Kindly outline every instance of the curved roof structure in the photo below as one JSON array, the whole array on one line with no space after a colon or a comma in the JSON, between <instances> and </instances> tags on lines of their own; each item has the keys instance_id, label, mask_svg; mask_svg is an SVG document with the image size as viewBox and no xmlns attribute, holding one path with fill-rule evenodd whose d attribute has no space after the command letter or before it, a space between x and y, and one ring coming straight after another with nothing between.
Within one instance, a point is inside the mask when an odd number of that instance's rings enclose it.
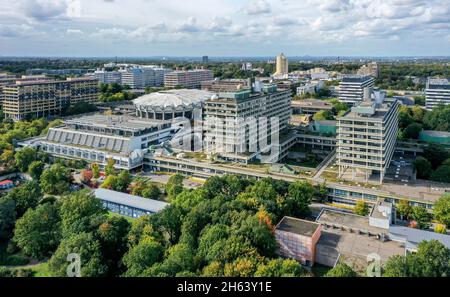
<instances>
[{"instance_id":1,"label":"curved roof structure","mask_svg":"<svg viewBox=\"0 0 450 297\"><path fill-rule=\"evenodd\" d=\"M158 109L169 109L188 108L192 108L200 105L207 100L211 98L215 93L203 90L191 89L175 89L173 90L169 90L157 92L145 95L133 100L134 105L139 108Z\"/></svg>"}]
</instances>

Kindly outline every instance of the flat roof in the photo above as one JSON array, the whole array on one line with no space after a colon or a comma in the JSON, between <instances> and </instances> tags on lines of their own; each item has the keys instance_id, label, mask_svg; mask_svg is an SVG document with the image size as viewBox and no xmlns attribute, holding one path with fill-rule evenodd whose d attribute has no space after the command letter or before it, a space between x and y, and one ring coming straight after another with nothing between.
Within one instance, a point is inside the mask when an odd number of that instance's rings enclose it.
<instances>
[{"instance_id":1,"label":"flat roof","mask_svg":"<svg viewBox=\"0 0 450 297\"><path fill-rule=\"evenodd\" d=\"M427 88L430 89L450 89L450 80L447 78L428 78L427 84Z\"/></svg>"},{"instance_id":2,"label":"flat roof","mask_svg":"<svg viewBox=\"0 0 450 297\"><path fill-rule=\"evenodd\" d=\"M319 223L323 223L331 225L341 226L357 230L365 231L370 232L376 234L387 233L384 229L372 226L370 226L368 217L361 216L354 214L333 210L328 209L324 209L320 214L316 220Z\"/></svg>"},{"instance_id":3,"label":"flat roof","mask_svg":"<svg viewBox=\"0 0 450 297\"><path fill-rule=\"evenodd\" d=\"M317 99L306 99L304 100L292 100L291 104L294 106L308 107L312 106L319 107L328 108L332 108L332 104L326 101L321 100Z\"/></svg>"},{"instance_id":4,"label":"flat roof","mask_svg":"<svg viewBox=\"0 0 450 297\"><path fill-rule=\"evenodd\" d=\"M423 130L422 133L423 133L430 136L439 137L450 137L450 132L441 131L431 130Z\"/></svg>"},{"instance_id":5,"label":"flat roof","mask_svg":"<svg viewBox=\"0 0 450 297\"><path fill-rule=\"evenodd\" d=\"M291 217L289 217L285 216L278 224L276 227L276 230L280 230L282 231L289 232L305 236L311 237L320 226L320 224L312 222Z\"/></svg>"},{"instance_id":6,"label":"flat roof","mask_svg":"<svg viewBox=\"0 0 450 297\"><path fill-rule=\"evenodd\" d=\"M156 200L144 198L142 197L128 194L107 189L97 188L99 189L94 190L95 197L103 201L106 201L123 205L155 213L161 211L170 204L168 203Z\"/></svg>"},{"instance_id":7,"label":"flat roof","mask_svg":"<svg viewBox=\"0 0 450 297\"><path fill-rule=\"evenodd\" d=\"M89 125L99 127L137 131L141 131L149 128L164 124L170 123L170 121L158 120L154 120L123 115L109 115L95 114L64 120L65 124L70 125Z\"/></svg>"},{"instance_id":8,"label":"flat roof","mask_svg":"<svg viewBox=\"0 0 450 297\"><path fill-rule=\"evenodd\" d=\"M373 78L369 76L353 75L348 75L350 76L345 76L342 80L342 82L349 82L362 83L371 79L373 79Z\"/></svg>"},{"instance_id":9,"label":"flat roof","mask_svg":"<svg viewBox=\"0 0 450 297\"><path fill-rule=\"evenodd\" d=\"M417 244L423 241L437 240L443 244L448 248L450 248L450 236L445 234L441 234L430 231L417 229L413 228L398 226L392 226L388 229L391 234L405 238L408 241Z\"/></svg>"}]
</instances>

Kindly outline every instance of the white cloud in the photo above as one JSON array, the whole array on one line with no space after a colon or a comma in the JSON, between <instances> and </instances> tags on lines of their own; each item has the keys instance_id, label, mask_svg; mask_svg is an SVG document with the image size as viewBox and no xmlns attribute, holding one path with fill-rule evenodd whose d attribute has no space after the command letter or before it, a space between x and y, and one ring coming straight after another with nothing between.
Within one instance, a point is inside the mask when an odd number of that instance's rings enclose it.
<instances>
[{"instance_id":1,"label":"white cloud","mask_svg":"<svg viewBox=\"0 0 450 297\"><path fill-rule=\"evenodd\" d=\"M250 15L254 15L267 14L271 12L271 5L265 0L251 0L249 4L247 6L244 11L248 14Z\"/></svg>"}]
</instances>

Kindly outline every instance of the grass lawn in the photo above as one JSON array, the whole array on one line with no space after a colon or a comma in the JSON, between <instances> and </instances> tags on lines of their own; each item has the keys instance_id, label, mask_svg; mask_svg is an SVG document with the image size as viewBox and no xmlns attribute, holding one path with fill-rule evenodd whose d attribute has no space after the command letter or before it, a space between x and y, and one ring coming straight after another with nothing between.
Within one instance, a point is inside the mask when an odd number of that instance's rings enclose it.
<instances>
[{"instance_id":1,"label":"grass lawn","mask_svg":"<svg viewBox=\"0 0 450 297\"><path fill-rule=\"evenodd\" d=\"M31 266L23 267L23 268L32 270L34 274L34 277L50 277L51 275L48 269L48 262L45 262Z\"/></svg>"},{"instance_id":2,"label":"grass lawn","mask_svg":"<svg viewBox=\"0 0 450 297\"><path fill-rule=\"evenodd\" d=\"M108 213L108 217L122 217L126 219L129 223L133 223L136 219L131 217L125 216L112 212L109 211Z\"/></svg>"}]
</instances>

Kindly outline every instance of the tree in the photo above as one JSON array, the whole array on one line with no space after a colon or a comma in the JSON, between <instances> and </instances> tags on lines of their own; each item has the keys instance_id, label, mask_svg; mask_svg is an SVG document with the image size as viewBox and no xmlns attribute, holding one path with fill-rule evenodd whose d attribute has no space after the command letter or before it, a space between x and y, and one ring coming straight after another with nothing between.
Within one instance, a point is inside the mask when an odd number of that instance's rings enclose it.
<instances>
[{"instance_id":1,"label":"tree","mask_svg":"<svg viewBox=\"0 0 450 297\"><path fill-rule=\"evenodd\" d=\"M448 157L449 159L449 154L445 148L441 145L435 144L427 146L424 150L424 154L431 164L433 169L435 169L441 165Z\"/></svg>"},{"instance_id":2,"label":"tree","mask_svg":"<svg viewBox=\"0 0 450 297\"><path fill-rule=\"evenodd\" d=\"M415 221L417 224L417 228L422 229L428 229L431 225L432 216L431 215L424 207L418 206L413 206L412 209L411 219Z\"/></svg>"},{"instance_id":3,"label":"tree","mask_svg":"<svg viewBox=\"0 0 450 297\"><path fill-rule=\"evenodd\" d=\"M449 183L450 181L450 166L446 165L442 165L437 168L436 171L431 174L431 180L439 182Z\"/></svg>"},{"instance_id":4,"label":"tree","mask_svg":"<svg viewBox=\"0 0 450 297\"><path fill-rule=\"evenodd\" d=\"M100 224L96 232L96 236L100 242L102 254L106 264L108 267L109 275L116 276L120 275L123 271L122 258L128 249L127 242L128 244L128 235L130 228L130 224L124 217L118 216L113 216L106 218L106 220Z\"/></svg>"},{"instance_id":5,"label":"tree","mask_svg":"<svg viewBox=\"0 0 450 297\"><path fill-rule=\"evenodd\" d=\"M175 276L178 272L185 271L195 271L196 265L194 258L194 252L192 248L187 244L182 243L178 243L168 249L167 253L168 255L166 259L163 263L164 270L167 274L171 276Z\"/></svg>"},{"instance_id":6,"label":"tree","mask_svg":"<svg viewBox=\"0 0 450 297\"><path fill-rule=\"evenodd\" d=\"M417 157L414 163L417 173L417 177L421 179L428 179L432 173L432 167L431 163L425 158L420 156L418 157Z\"/></svg>"},{"instance_id":7,"label":"tree","mask_svg":"<svg viewBox=\"0 0 450 297\"><path fill-rule=\"evenodd\" d=\"M161 193L159 187L152 183L149 183L146 188L143 189L142 193L142 197L148 198L150 199L159 200Z\"/></svg>"},{"instance_id":8,"label":"tree","mask_svg":"<svg viewBox=\"0 0 450 297\"><path fill-rule=\"evenodd\" d=\"M169 200L173 199L179 194L183 191L183 183L184 177L180 174L176 174L172 175L169 179L165 187Z\"/></svg>"},{"instance_id":9,"label":"tree","mask_svg":"<svg viewBox=\"0 0 450 297\"><path fill-rule=\"evenodd\" d=\"M407 200L401 200L397 206L396 209L397 209L397 213L401 216L401 219L409 219L412 213L412 207Z\"/></svg>"},{"instance_id":10,"label":"tree","mask_svg":"<svg viewBox=\"0 0 450 297\"><path fill-rule=\"evenodd\" d=\"M92 163L91 167L93 176L93 178L98 179L100 176L100 169L98 164L96 163Z\"/></svg>"},{"instance_id":11,"label":"tree","mask_svg":"<svg viewBox=\"0 0 450 297\"><path fill-rule=\"evenodd\" d=\"M21 218L17 220L15 227L13 240L23 251L27 255L37 259L42 259L52 254L58 246L61 238L61 232L60 219L57 207L53 204L44 204L39 206L35 209L29 209Z\"/></svg>"},{"instance_id":12,"label":"tree","mask_svg":"<svg viewBox=\"0 0 450 297\"><path fill-rule=\"evenodd\" d=\"M436 202L433 209L435 219L439 222L443 224L448 228L450 228L450 194L445 194L439 198Z\"/></svg>"},{"instance_id":13,"label":"tree","mask_svg":"<svg viewBox=\"0 0 450 297\"><path fill-rule=\"evenodd\" d=\"M225 263L224 270L224 276L227 277L252 277L254 274L256 270L257 266L257 260L253 258L243 256L230 263Z\"/></svg>"},{"instance_id":14,"label":"tree","mask_svg":"<svg viewBox=\"0 0 450 297\"><path fill-rule=\"evenodd\" d=\"M411 115L410 110L407 106L400 106L398 114L399 128L403 129L407 127L409 125L413 123L413 119Z\"/></svg>"},{"instance_id":15,"label":"tree","mask_svg":"<svg viewBox=\"0 0 450 297\"><path fill-rule=\"evenodd\" d=\"M122 170L118 176L117 175L117 180L115 185L114 190L122 192L125 192L130 184L132 179L131 174L126 170Z\"/></svg>"},{"instance_id":16,"label":"tree","mask_svg":"<svg viewBox=\"0 0 450 297\"><path fill-rule=\"evenodd\" d=\"M274 259L267 261L267 263L259 265L255 273L255 276L260 277L299 277L303 273L303 269L301 265L296 261L292 259Z\"/></svg>"},{"instance_id":17,"label":"tree","mask_svg":"<svg viewBox=\"0 0 450 297\"><path fill-rule=\"evenodd\" d=\"M332 114L329 110L323 110L314 114L313 119L315 121L329 120L333 120L334 118Z\"/></svg>"},{"instance_id":18,"label":"tree","mask_svg":"<svg viewBox=\"0 0 450 297\"><path fill-rule=\"evenodd\" d=\"M424 116L423 121L425 127L430 130L446 131L450 131L450 108L447 106L441 105L436 107L431 111L427 112Z\"/></svg>"},{"instance_id":19,"label":"tree","mask_svg":"<svg viewBox=\"0 0 450 297\"><path fill-rule=\"evenodd\" d=\"M309 205L311 204L313 197L315 193L314 187L308 182L304 181L298 181L289 185L288 194L286 198L287 209L287 213L291 215L296 216L304 217L310 213Z\"/></svg>"},{"instance_id":20,"label":"tree","mask_svg":"<svg viewBox=\"0 0 450 297\"><path fill-rule=\"evenodd\" d=\"M434 230L434 232L442 234L447 234L446 226L442 224L436 224Z\"/></svg>"},{"instance_id":21,"label":"tree","mask_svg":"<svg viewBox=\"0 0 450 297\"><path fill-rule=\"evenodd\" d=\"M133 246L123 258L123 262L127 268L125 275L128 276L140 276L146 269L150 267L154 264L161 261L163 257L164 250L161 244L150 238L145 238L135 246Z\"/></svg>"},{"instance_id":22,"label":"tree","mask_svg":"<svg viewBox=\"0 0 450 297\"><path fill-rule=\"evenodd\" d=\"M15 160L17 168L22 172L27 172L29 166L32 162L36 160L36 150L33 148L29 147L25 147L15 153Z\"/></svg>"},{"instance_id":23,"label":"tree","mask_svg":"<svg viewBox=\"0 0 450 297\"><path fill-rule=\"evenodd\" d=\"M10 198L4 197L0 197L0 240L8 239L12 236L12 232L16 221L16 209L15 211L16 206L14 200Z\"/></svg>"},{"instance_id":24,"label":"tree","mask_svg":"<svg viewBox=\"0 0 450 297\"><path fill-rule=\"evenodd\" d=\"M109 158L105 167L105 175L107 176L111 175L115 175L115 171L116 171L114 166L115 164L115 160L113 158Z\"/></svg>"},{"instance_id":25,"label":"tree","mask_svg":"<svg viewBox=\"0 0 450 297\"><path fill-rule=\"evenodd\" d=\"M106 179L105 179L101 185L101 188L114 190L115 189L117 188L117 184L118 180L117 176L113 175L108 175Z\"/></svg>"},{"instance_id":26,"label":"tree","mask_svg":"<svg viewBox=\"0 0 450 297\"><path fill-rule=\"evenodd\" d=\"M63 238L67 238L72 235L83 232L90 232L95 230L99 226L95 223L102 220L101 219L106 212L106 210L103 206L100 200L96 199L92 194L85 190L81 191L75 192L61 199L61 206L60 210L62 231Z\"/></svg>"},{"instance_id":27,"label":"tree","mask_svg":"<svg viewBox=\"0 0 450 297\"><path fill-rule=\"evenodd\" d=\"M59 163L55 163L51 167L44 170L40 178L40 184L42 189L45 193L55 195L59 195L68 192L70 188L70 183L72 179L72 175L70 170Z\"/></svg>"},{"instance_id":28,"label":"tree","mask_svg":"<svg viewBox=\"0 0 450 297\"><path fill-rule=\"evenodd\" d=\"M27 181L22 185L8 192L5 198L9 198L14 200L16 209L17 217L21 217L29 208L35 208L43 196L40 188L38 183L34 181Z\"/></svg>"},{"instance_id":29,"label":"tree","mask_svg":"<svg viewBox=\"0 0 450 297\"><path fill-rule=\"evenodd\" d=\"M356 273L351 267L344 263L338 263L337 265L330 270L325 274L325 277L356 277L357 275Z\"/></svg>"},{"instance_id":30,"label":"tree","mask_svg":"<svg viewBox=\"0 0 450 297\"><path fill-rule=\"evenodd\" d=\"M101 247L99 241L95 239L92 233L79 233L67 238L63 239L55 253L51 258L48 263L49 270L52 276L61 277L67 276L68 261L67 260L68 255L74 253L79 255L81 263L81 269L80 273L82 277L96 277L105 276L107 273L107 267L104 263L101 252Z\"/></svg>"},{"instance_id":31,"label":"tree","mask_svg":"<svg viewBox=\"0 0 450 297\"><path fill-rule=\"evenodd\" d=\"M83 170L80 172L81 180L84 183L89 183L93 177L93 172L90 170Z\"/></svg>"},{"instance_id":32,"label":"tree","mask_svg":"<svg viewBox=\"0 0 450 297\"><path fill-rule=\"evenodd\" d=\"M358 200L356 203L354 210L354 212L358 215L363 216L367 216L369 213L369 208L367 204L364 200Z\"/></svg>"},{"instance_id":33,"label":"tree","mask_svg":"<svg viewBox=\"0 0 450 297\"><path fill-rule=\"evenodd\" d=\"M270 257L274 255L277 247L277 243L274 235L272 231L272 226L266 222L261 220L257 215L252 216L248 216L242 223L236 235L241 235L248 239L253 247L255 247L261 255Z\"/></svg>"},{"instance_id":34,"label":"tree","mask_svg":"<svg viewBox=\"0 0 450 297\"><path fill-rule=\"evenodd\" d=\"M39 181L41 175L45 167L45 164L41 161L34 161L29 165L28 170L28 172L33 179L37 181Z\"/></svg>"},{"instance_id":35,"label":"tree","mask_svg":"<svg viewBox=\"0 0 450 297\"><path fill-rule=\"evenodd\" d=\"M430 241L423 241L419 243L417 253L409 253L404 256L393 256L387 261L383 268L383 276L388 277L448 277L450 274L450 250L437 240L432 240Z\"/></svg>"},{"instance_id":36,"label":"tree","mask_svg":"<svg viewBox=\"0 0 450 297\"><path fill-rule=\"evenodd\" d=\"M420 133L423 129L423 127L421 124L417 123L410 123L405 129L403 133L404 138L411 139L418 139Z\"/></svg>"}]
</instances>

